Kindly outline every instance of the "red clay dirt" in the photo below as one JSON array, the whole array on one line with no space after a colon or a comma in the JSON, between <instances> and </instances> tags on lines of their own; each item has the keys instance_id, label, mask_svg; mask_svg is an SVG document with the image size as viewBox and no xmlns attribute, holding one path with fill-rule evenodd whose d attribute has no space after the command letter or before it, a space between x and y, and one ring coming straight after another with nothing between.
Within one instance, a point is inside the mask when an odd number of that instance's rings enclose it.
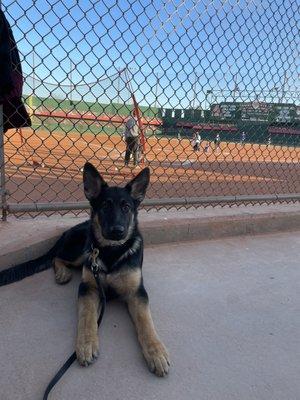
<instances>
[{"instance_id":1,"label":"red clay dirt","mask_svg":"<svg viewBox=\"0 0 300 400\"><path fill-rule=\"evenodd\" d=\"M201 150L198 154L193 151L190 140L151 136L146 139L145 165L151 168L151 185L147 198L182 197L227 195L280 194L300 192L300 181L299 148L252 144L242 144L222 142L219 150L214 149L214 144L210 143L209 153L204 153L205 141L201 142ZM6 180L7 189L9 192L8 203L18 203L72 201L84 200L81 170L86 160L92 161L109 183L122 184L138 172L139 168L124 168L124 160L125 144L121 136L95 135L88 133L81 134L75 131L66 134L61 132L48 132L44 130L33 130L29 128L22 130L22 136L16 130L10 130L5 134Z\"/></svg>"}]
</instances>

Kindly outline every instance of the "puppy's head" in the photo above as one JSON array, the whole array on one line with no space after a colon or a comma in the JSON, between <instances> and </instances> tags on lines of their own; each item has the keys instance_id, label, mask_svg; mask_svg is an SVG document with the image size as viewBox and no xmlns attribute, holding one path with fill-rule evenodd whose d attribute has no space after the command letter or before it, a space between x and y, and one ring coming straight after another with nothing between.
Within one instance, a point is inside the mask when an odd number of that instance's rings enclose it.
<instances>
[{"instance_id":1,"label":"puppy's head","mask_svg":"<svg viewBox=\"0 0 300 400\"><path fill-rule=\"evenodd\" d=\"M135 226L138 206L144 198L149 183L150 175L149 167L144 169L123 188L119 187L109 187L94 166L87 162L84 167L83 176L84 189L85 195L92 207L92 224L94 232L98 241L105 245L115 245L123 243L130 238Z\"/></svg>"}]
</instances>

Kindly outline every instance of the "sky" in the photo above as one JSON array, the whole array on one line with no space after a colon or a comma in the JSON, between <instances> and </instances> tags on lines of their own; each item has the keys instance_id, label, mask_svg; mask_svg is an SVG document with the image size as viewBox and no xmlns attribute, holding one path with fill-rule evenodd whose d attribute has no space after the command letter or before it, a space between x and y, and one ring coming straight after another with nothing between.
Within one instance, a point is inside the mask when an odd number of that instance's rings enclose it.
<instances>
[{"instance_id":1,"label":"sky","mask_svg":"<svg viewBox=\"0 0 300 400\"><path fill-rule=\"evenodd\" d=\"M145 105L178 108L199 107L206 108L213 103L236 100L252 100L295 103L299 105L299 25L299 9L298 0L172 0L112 0L108 1L72 0L2 0L2 8L11 25L20 52L25 80L25 92L31 92L30 86L38 94L78 99L82 96L85 100L109 102L113 101L128 102L130 93L127 83L128 78L139 103ZM121 72L125 67L129 73Z\"/></svg>"}]
</instances>

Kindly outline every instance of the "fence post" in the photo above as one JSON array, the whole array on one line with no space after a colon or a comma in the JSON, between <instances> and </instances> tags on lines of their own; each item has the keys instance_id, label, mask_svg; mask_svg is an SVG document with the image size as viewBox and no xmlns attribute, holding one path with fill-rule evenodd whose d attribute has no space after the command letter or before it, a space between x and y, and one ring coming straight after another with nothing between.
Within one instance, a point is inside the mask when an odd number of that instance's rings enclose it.
<instances>
[{"instance_id":1,"label":"fence post","mask_svg":"<svg viewBox=\"0 0 300 400\"><path fill-rule=\"evenodd\" d=\"M4 105L0 104L0 178L0 186L1 200L2 216L2 220L6 222L7 216L7 206L6 198L5 177L5 165L4 144L4 139L3 118L3 106Z\"/></svg>"}]
</instances>

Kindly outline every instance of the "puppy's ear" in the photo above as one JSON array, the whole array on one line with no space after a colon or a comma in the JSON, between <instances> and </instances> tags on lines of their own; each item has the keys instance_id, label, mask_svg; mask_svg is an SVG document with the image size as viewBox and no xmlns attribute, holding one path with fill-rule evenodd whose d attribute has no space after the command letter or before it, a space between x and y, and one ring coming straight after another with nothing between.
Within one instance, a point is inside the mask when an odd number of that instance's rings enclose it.
<instances>
[{"instance_id":1,"label":"puppy's ear","mask_svg":"<svg viewBox=\"0 0 300 400\"><path fill-rule=\"evenodd\" d=\"M150 178L150 169L147 167L142 170L136 177L127 184L125 188L128 190L132 198L138 202L138 203L142 202L145 196L147 188L149 184Z\"/></svg>"},{"instance_id":2,"label":"puppy's ear","mask_svg":"<svg viewBox=\"0 0 300 400\"><path fill-rule=\"evenodd\" d=\"M87 162L84 166L83 175L84 191L86 198L90 201L95 200L100 194L104 186L107 186L106 182L103 179L97 170L91 163Z\"/></svg>"}]
</instances>

